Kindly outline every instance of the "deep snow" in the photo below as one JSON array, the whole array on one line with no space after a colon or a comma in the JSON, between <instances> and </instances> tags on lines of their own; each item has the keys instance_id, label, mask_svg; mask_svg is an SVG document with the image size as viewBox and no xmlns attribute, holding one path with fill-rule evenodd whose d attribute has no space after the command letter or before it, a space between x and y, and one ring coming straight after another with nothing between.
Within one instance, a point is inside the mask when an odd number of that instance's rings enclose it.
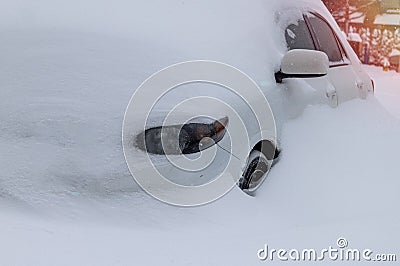
<instances>
[{"instance_id":1,"label":"deep snow","mask_svg":"<svg viewBox=\"0 0 400 266\"><path fill-rule=\"evenodd\" d=\"M134 89L148 76L169 64L193 58L175 53L176 46L166 45L169 37L165 33L157 44L136 39L152 40L156 36L147 36L142 24L134 27L143 35L138 38L110 32L124 32L131 12L119 4L116 12L120 14L104 20L103 12L110 16L106 3L91 6L91 1L77 9L41 1L36 8L33 3L26 6L22 2L6 1L9 13L1 17L0 68L1 99L0 110L0 207L1 263L8 265L69 265L73 264L92 265L259 265L256 252L266 244L278 248L323 248L334 244L338 236L346 237L352 247L373 249L377 252L397 253L400 234L398 159L400 124L400 75L393 72L384 73L373 67L365 67L376 81L376 99L351 101L334 109L327 106L309 106L302 116L285 125L282 140L283 148L282 159L273 169L255 198L250 198L237 189L215 203L198 208L176 208L158 202L141 191L130 176L123 157L121 143L121 127L124 110ZM89 19L84 13L95 7L95 18ZM146 29L157 29L158 23L150 19ZM257 58L257 53L252 50L245 53L250 58ZM218 57L218 50L211 50L205 55ZM73 14L73 23L67 27L68 14ZM149 1L146 10L161 1ZM236 16L242 12L237 7L231 15ZM171 30L178 21L164 26ZM243 46L249 46L252 40L243 40ZM214 34L223 33L225 28L221 26ZM251 59L242 65L251 68ZM251 31L252 36L259 34L256 28ZM256 5L251 7L252 12L260 8ZM260 75L268 70L259 68ZM198 46L208 47L206 41ZM77 30L83 24L86 28Z\"/></svg>"},{"instance_id":2,"label":"deep snow","mask_svg":"<svg viewBox=\"0 0 400 266\"><path fill-rule=\"evenodd\" d=\"M19 192L25 199L3 198L0 224L2 257L3 263L16 265L29 264L86 264L107 265L112 264L159 265L257 265L256 251L265 243L277 247L317 248L332 245L338 236L346 236L352 247L369 248L384 252L397 252L397 241L399 237L398 191L399 185L397 170L397 150L400 146L397 138L400 132L399 121L391 117L374 99L367 101L356 101L341 106L336 110L323 106L309 108L303 116L285 127L284 144L284 155L260 190L256 198L250 198L236 189L219 201L203 207L194 209L181 209L165 205L132 188L132 193L122 191L106 194L98 193L77 194L59 195L50 191L51 199L43 193L41 201L30 200L25 191ZM386 79L374 69L370 69L380 80L382 88L377 87L377 97L387 89L391 91L392 78ZM7 168L3 165L2 172L8 174ZM8 144L2 139L2 146ZM66 191L70 186L63 186Z\"/></svg>"}]
</instances>

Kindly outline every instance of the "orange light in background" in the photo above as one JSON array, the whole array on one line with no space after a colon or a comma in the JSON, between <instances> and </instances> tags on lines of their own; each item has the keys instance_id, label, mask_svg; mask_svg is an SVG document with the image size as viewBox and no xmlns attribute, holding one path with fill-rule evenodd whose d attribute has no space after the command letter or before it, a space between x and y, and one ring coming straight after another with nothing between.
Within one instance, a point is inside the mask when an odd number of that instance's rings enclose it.
<instances>
[{"instance_id":1,"label":"orange light in background","mask_svg":"<svg viewBox=\"0 0 400 266\"><path fill-rule=\"evenodd\" d=\"M364 64L370 64L380 66L385 70L393 69L400 72L400 0L365 1L347 0L336 1L330 0L323 0L340 26L347 36L348 40L356 53Z\"/></svg>"}]
</instances>

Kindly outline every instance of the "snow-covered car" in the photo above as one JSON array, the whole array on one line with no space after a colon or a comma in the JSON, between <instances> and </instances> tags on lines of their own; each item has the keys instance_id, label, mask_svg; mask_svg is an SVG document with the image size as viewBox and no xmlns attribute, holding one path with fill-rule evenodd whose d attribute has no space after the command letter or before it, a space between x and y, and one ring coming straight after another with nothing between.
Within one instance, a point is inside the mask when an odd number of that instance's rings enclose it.
<instances>
[{"instance_id":1,"label":"snow-covered car","mask_svg":"<svg viewBox=\"0 0 400 266\"><path fill-rule=\"evenodd\" d=\"M251 194L261 185L271 167L284 152L280 139L282 126L287 120L297 118L309 104L326 104L334 108L347 101L357 98L364 98L373 93L373 82L361 67L361 63L329 12L320 0L312 0L288 1L284 0L266 7L251 7L252 11L259 9L253 20L243 19L238 14L226 17L218 20L224 25L220 32L217 24L214 29L201 24L214 14L207 14L202 22L196 21L192 23L194 31L206 27L205 34L190 34L191 40L178 37L195 51L201 59L205 58L228 63L242 70L256 81L269 104L273 114L273 118L267 114L261 119L254 118L254 110L259 104L259 97L249 97L244 100L222 86L211 84L184 84L169 91L160 97L149 114L144 127L138 126L134 117L147 115L139 112L141 103L131 104L126 111L124 130L124 147L130 169L137 172L146 165L140 163L140 156L151 156L158 172L172 181L185 186L206 184L213 181L218 174L226 169L226 165L233 160L238 174L238 187ZM217 105L189 104L182 110L171 115L167 123L164 123L168 113L181 102L198 96L217 98L231 107L238 113L244 126L244 130L232 120L227 109ZM214 147L213 160L205 167L191 172L175 165L165 158L165 155L187 157L195 160L201 151L206 153L210 147ZM233 133L237 131L246 136L247 142L237 146L237 151L232 150ZM130 147L137 147L135 152L143 155L130 155ZM166 145L161 144L163 138L170 139ZM134 161L134 165L129 165L129 160ZM203 10L200 3L196 8ZM253 48L245 50L239 47ZM190 27L190 20L185 27ZM307 140L299 137L299 141ZM181 33L179 27L176 32Z\"/></svg>"}]
</instances>

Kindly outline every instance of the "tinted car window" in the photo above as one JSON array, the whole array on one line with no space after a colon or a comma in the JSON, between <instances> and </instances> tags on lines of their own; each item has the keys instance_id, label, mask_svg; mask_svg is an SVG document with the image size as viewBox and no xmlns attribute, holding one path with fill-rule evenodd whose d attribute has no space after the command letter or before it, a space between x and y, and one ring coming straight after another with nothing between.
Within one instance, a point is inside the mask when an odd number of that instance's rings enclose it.
<instances>
[{"instance_id":1,"label":"tinted car window","mask_svg":"<svg viewBox=\"0 0 400 266\"><path fill-rule=\"evenodd\" d=\"M289 50L298 49L305 49L314 50L315 48L311 35L307 26L304 20L300 20L297 25L293 24L289 25L286 30L285 35L286 40Z\"/></svg>"},{"instance_id":2,"label":"tinted car window","mask_svg":"<svg viewBox=\"0 0 400 266\"><path fill-rule=\"evenodd\" d=\"M318 17L314 16L309 17L309 21L315 34L316 40L321 51L325 52L328 56L331 62L339 62L343 61L342 54L340 51L337 40L331 28L325 21Z\"/></svg>"}]
</instances>

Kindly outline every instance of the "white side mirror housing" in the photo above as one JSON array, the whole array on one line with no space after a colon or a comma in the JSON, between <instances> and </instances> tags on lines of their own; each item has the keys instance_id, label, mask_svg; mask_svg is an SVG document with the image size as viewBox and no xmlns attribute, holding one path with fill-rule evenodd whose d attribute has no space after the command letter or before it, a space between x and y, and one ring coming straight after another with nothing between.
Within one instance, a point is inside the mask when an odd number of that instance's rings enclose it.
<instances>
[{"instance_id":1,"label":"white side mirror housing","mask_svg":"<svg viewBox=\"0 0 400 266\"><path fill-rule=\"evenodd\" d=\"M275 74L276 80L279 83L281 83L283 79L290 78L315 78L324 76L328 74L329 66L329 61L328 56L323 52L314 50L297 49L291 50L286 53L282 60L281 66L281 70Z\"/></svg>"}]
</instances>

